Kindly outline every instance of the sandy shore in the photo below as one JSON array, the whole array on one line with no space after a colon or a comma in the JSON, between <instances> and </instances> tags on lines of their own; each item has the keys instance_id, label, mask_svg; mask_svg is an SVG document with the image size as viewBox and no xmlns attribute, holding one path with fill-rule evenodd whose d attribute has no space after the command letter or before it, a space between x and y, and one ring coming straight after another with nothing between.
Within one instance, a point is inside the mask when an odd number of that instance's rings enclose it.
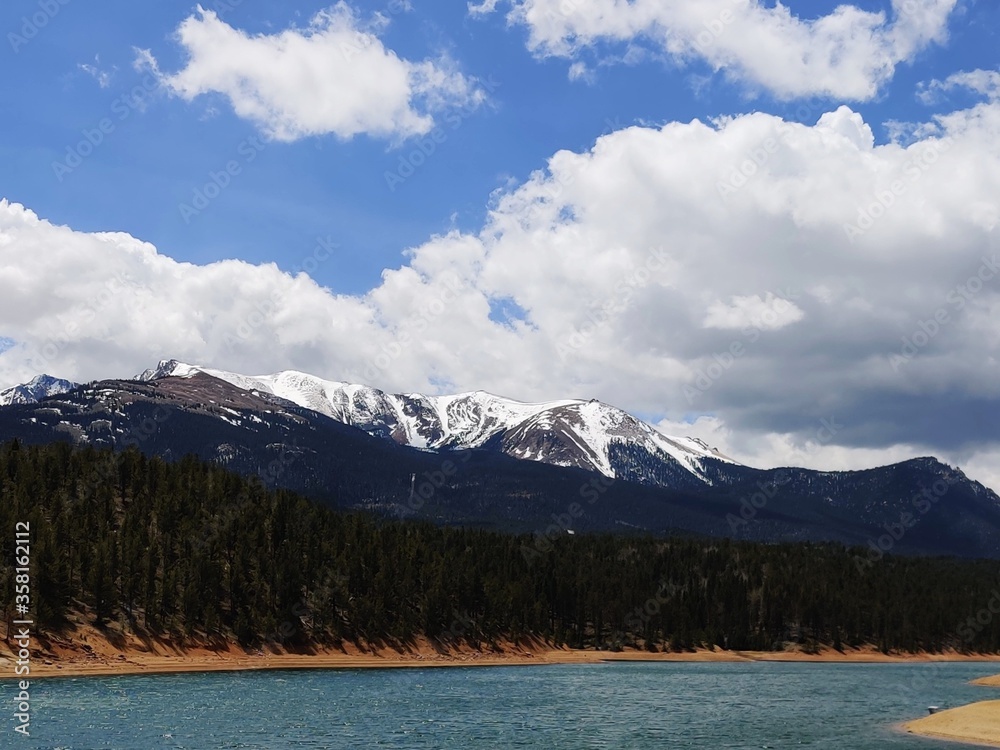
<instances>
[{"instance_id":1,"label":"sandy shore","mask_svg":"<svg viewBox=\"0 0 1000 750\"><path fill-rule=\"evenodd\" d=\"M870 647L839 652L827 648L813 655L793 650L781 652L754 652L706 650L678 653L655 653L633 650L618 652L556 648L541 642L501 643L489 649L477 650L467 646L446 650L426 640L419 640L402 648L363 648L347 643L342 648L317 650L311 653L273 653L262 651L248 652L232 644L214 648L200 647L179 649L167 642L141 643L130 641L116 647L95 631L81 633L70 641L53 641L32 653L30 678L124 675L275 669L319 669L402 668L544 665L549 664L589 664L620 661L693 662L732 662L769 661L879 663L971 660L1000 662L1000 655L973 656L956 654L885 655ZM14 656L0 642L0 678L14 678Z\"/></svg>"},{"instance_id":2,"label":"sandy shore","mask_svg":"<svg viewBox=\"0 0 1000 750\"><path fill-rule=\"evenodd\" d=\"M467 644L448 647L422 637L402 645L344 643L336 647L312 649L307 653L287 651L278 647L248 651L229 641L181 643L166 635L140 635L113 624L97 629L88 617L76 616L73 628L62 634L32 639L30 678L123 675L275 669L334 669L499 666L562 664L592 664L614 661L713 662L776 661L881 663L972 660L1000 661L1000 654L976 656L955 653L886 655L871 647L836 651L829 647L809 654L791 643L781 652L752 652L703 649L685 652L655 653L643 650L627 650L619 652L557 648L541 640L504 641L477 649ZM13 642L0 637L0 679L16 678Z\"/></svg>"},{"instance_id":3,"label":"sandy shore","mask_svg":"<svg viewBox=\"0 0 1000 750\"><path fill-rule=\"evenodd\" d=\"M904 724L903 728L907 731L922 736L993 747L1000 747L1000 700L990 700L950 709Z\"/></svg>"},{"instance_id":4,"label":"sandy shore","mask_svg":"<svg viewBox=\"0 0 1000 750\"><path fill-rule=\"evenodd\" d=\"M628 661L744 661L737 655L710 652L687 654L658 654L630 653L610 654L606 652L562 650L551 649L528 652L461 651L450 653L429 653L421 651L360 654L326 651L311 654L227 653L189 653L173 656L122 654L115 658L77 659L32 661L31 678L96 676L280 669L321 669L422 668L596 663L615 660ZM0 677L14 677L13 661L0 659Z\"/></svg>"},{"instance_id":5,"label":"sandy shore","mask_svg":"<svg viewBox=\"0 0 1000 750\"><path fill-rule=\"evenodd\" d=\"M901 728L909 732L923 736L944 739L983 746L1000 747L1000 700L989 700L975 703L947 710L904 724ZM994 675L973 680L970 684L989 687L1000 687L1000 675Z\"/></svg>"},{"instance_id":6,"label":"sandy shore","mask_svg":"<svg viewBox=\"0 0 1000 750\"><path fill-rule=\"evenodd\" d=\"M350 644L341 649L323 649L308 653L272 653L264 651L245 651L232 645L222 649L191 648L173 653L164 653L158 648L152 652L90 648L79 652L35 653L31 660L31 678L65 677L277 669L333 669L454 667L600 663L606 660L639 661L745 661L751 658L731 652L651 653L635 651L617 653L553 648L541 643L521 644L503 643L484 651L466 647L446 651L423 640L401 650L385 648L362 650ZM15 659L12 655L0 652L0 678L14 678Z\"/></svg>"}]
</instances>

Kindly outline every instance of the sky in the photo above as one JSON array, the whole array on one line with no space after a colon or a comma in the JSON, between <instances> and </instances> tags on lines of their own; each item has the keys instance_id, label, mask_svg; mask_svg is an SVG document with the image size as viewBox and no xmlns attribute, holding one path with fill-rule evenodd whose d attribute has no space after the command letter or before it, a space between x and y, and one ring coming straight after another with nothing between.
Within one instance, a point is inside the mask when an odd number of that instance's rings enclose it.
<instances>
[{"instance_id":1,"label":"sky","mask_svg":"<svg viewBox=\"0 0 1000 750\"><path fill-rule=\"evenodd\" d=\"M444 393L480 389L523 400L598 398L636 413L668 434L696 435L748 465L857 469L933 454L1000 491L1000 52L1000 5L974 0L773 3L756 0L486 0L478 3L217 1L204 3L55 0L8 0L0 12L0 55L6 70L0 102L0 388L43 372L80 381L134 375L164 357L255 375L290 369L400 392Z\"/></svg>"}]
</instances>

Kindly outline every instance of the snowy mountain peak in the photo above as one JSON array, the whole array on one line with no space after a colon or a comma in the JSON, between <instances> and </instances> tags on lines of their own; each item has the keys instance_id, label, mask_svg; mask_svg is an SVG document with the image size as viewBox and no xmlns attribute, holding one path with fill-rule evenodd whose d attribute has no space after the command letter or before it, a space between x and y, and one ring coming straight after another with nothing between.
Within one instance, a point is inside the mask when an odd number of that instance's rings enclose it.
<instances>
[{"instance_id":1,"label":"snowy mountain peak","mask_svg":"<svg viewBox=\"0 0 1000 750\"><path fill-rule=\"evenodd\" d=\"M189 372L180 372L196 369L189 365L184 364L174 359L168 359L164 360L160 360L156 367L147 369L133 379L145 382L172 376L183 376Z\"/></svg>"},{"instance_id":2,"label":"snowy mountain peak","mask_svg":"<svg viewBox=\"0 0 1000 750\"><path fill-rule=\"evenodd\" d=\"M734 463L696 438L668 437L630 414L595 399L569 399L527 404L479 390L455 395L391 394L370 386L325 380L310 374L289 370L270 375L250 376L167 360L137 376L140 381L169 377L187 377L200 372L225 381L244 390L270 394L394 442L429 451L481 448L495 449L513 457L600 472L606 476L659 485L665 476L709 484L705 461L715 460Z\"/></svg>"},{"instance_id":3,"label":"snowy mountain peak","mask_svg":"<svg viewBox=\"0 0 1000 750\"><path fill-rule=\"evenodd\" d=\"M68 392L76 388L79 384L64 379L56 378L49 375L43 374L37 376L27 383L12 387L0 392L0 406L35 403L47 397Z\"/></svg>"}]
</instances>

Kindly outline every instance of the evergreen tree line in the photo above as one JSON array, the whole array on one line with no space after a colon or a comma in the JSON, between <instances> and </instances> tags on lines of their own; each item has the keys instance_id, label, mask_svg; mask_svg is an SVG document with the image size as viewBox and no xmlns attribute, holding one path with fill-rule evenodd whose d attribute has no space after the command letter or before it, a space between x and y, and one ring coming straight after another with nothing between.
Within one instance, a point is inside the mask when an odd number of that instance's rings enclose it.
<instances>
[{"instance_id":1,"label":"evergreen tree line","mask_svg":"<svg viewBox=\"0 0 1000 750\"><path fill-rule=\"evenodd\" d=\"M15 523L27 520L31 530L33 614L42 632L57 633L78 613L140 633L196 642L233 639L246 646L277 643L290 648L343 643L405 644L417 636L485 646L503 639L533 637L577 647L780 649L788 642L838 647L873 644L885 650L1000 651L1000 600L996 562L887 557L867 567L855 564L862 552L831 544L762 544L719 539L643 538L603 535L565 535L540 552L532 537L375 518L364 514L339 512L191 458L169 463L131 449L120 453L58 443L30 448L15 442L0 446L0 593L0 608L7 623L14 619Z\"/></svg>"}]
</instances>

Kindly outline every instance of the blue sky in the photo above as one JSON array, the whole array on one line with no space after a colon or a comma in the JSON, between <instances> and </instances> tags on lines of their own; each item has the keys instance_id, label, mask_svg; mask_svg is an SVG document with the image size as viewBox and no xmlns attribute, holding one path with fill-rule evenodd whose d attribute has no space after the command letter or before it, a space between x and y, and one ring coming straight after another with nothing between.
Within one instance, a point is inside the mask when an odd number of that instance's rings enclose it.
<instances>
[{"instance_id":1,"label":"blue sky","mask_svg":"<svg viewBox=\"0 0 1000 750\"><path fill-rule=\"evenodd\" d=\"M452 227L471 229L481 226L492 191L524 179L559 149L587 150L599 135L636 123L663 123L762 110L792 119L806 111L810 123L839 100L822 96L784 101L727 80L703 62L646 61L598 68L591 82L569 80L567 59L537 59L526 49L524 28L509 28L503 16L470 17L462 4L414 2L410 11L398 3L355 3L362 18L381 12L390 19L382 39L401 56L418 59L447 51L467 74L495 86L487 104L472 111L452 107L461 125L442 124L447 138L410 178L390 191L386 178L418 146L415 138L396 144L362 135L347 141L328 134L290 143L271 143L206 210L186 222L178 209L237 153L238 144L257 133L253 125L237 117L221 95L205 95L191 102L141 88L147 73L134 70L135 48L151 49L165 70L178 70L184 57L172 34L196 6L186 3L103 2L96 6L75 1L64 4L39 33L13 53L10 43L5 49L8 89L2 105L2 195L31 207L45 218L85 231L122 230L152 243L175 259L200 263L229 257L287 267L320 237L331 237L340 246L336 264L324 264L316 279L336 292L361 293L377 284L382 268L402 265L402 251ZM913 97L919 83L960 70L995 67L1000 7L984 2L967 3L954 13L947 47L931 46L903 66L875 100L855 105L883 141L885 120L925 120L929 110ZM282 2L240 2L219 15L228 23L250 33L270 33L295 25L302 26L327 4ZM58 179L52 167L106 116L116 127L78 168ZM39 2L17 0L4 4L4 27L20 36L24 18L40 12ZM803 17L824 15L836 6L832 2L789 3ZM114 102L127 102L136 86L143 97L125 121L118 120ZM109 77L103 87L83 66L92 66ZM888 2L859 3L865 9L887 10ZM598 60L600 49L585 56Z\"/></svg>"},{"instance_id":2,"label":"blue sky","mask_svg":"<svg viewBox=\"0 0 1000 750\"><path fill-rule=\"evenodd\" d=\"M0 388L43 372L78 380L130 375L166 357L252 374L294 369L404 392L484 389L523 400L594 396L645 417L665 431L694 435L751 464L857 468L928 453L941 456L1000 488L1000 333L1000 281L991 260L1000 250L1000 5L980 0L795 1L780 5L762 0L487 0L476 3L220 1L214 4L10 0L0 13L5 80L0 109Z\"/></svg>"}]
</instances>

